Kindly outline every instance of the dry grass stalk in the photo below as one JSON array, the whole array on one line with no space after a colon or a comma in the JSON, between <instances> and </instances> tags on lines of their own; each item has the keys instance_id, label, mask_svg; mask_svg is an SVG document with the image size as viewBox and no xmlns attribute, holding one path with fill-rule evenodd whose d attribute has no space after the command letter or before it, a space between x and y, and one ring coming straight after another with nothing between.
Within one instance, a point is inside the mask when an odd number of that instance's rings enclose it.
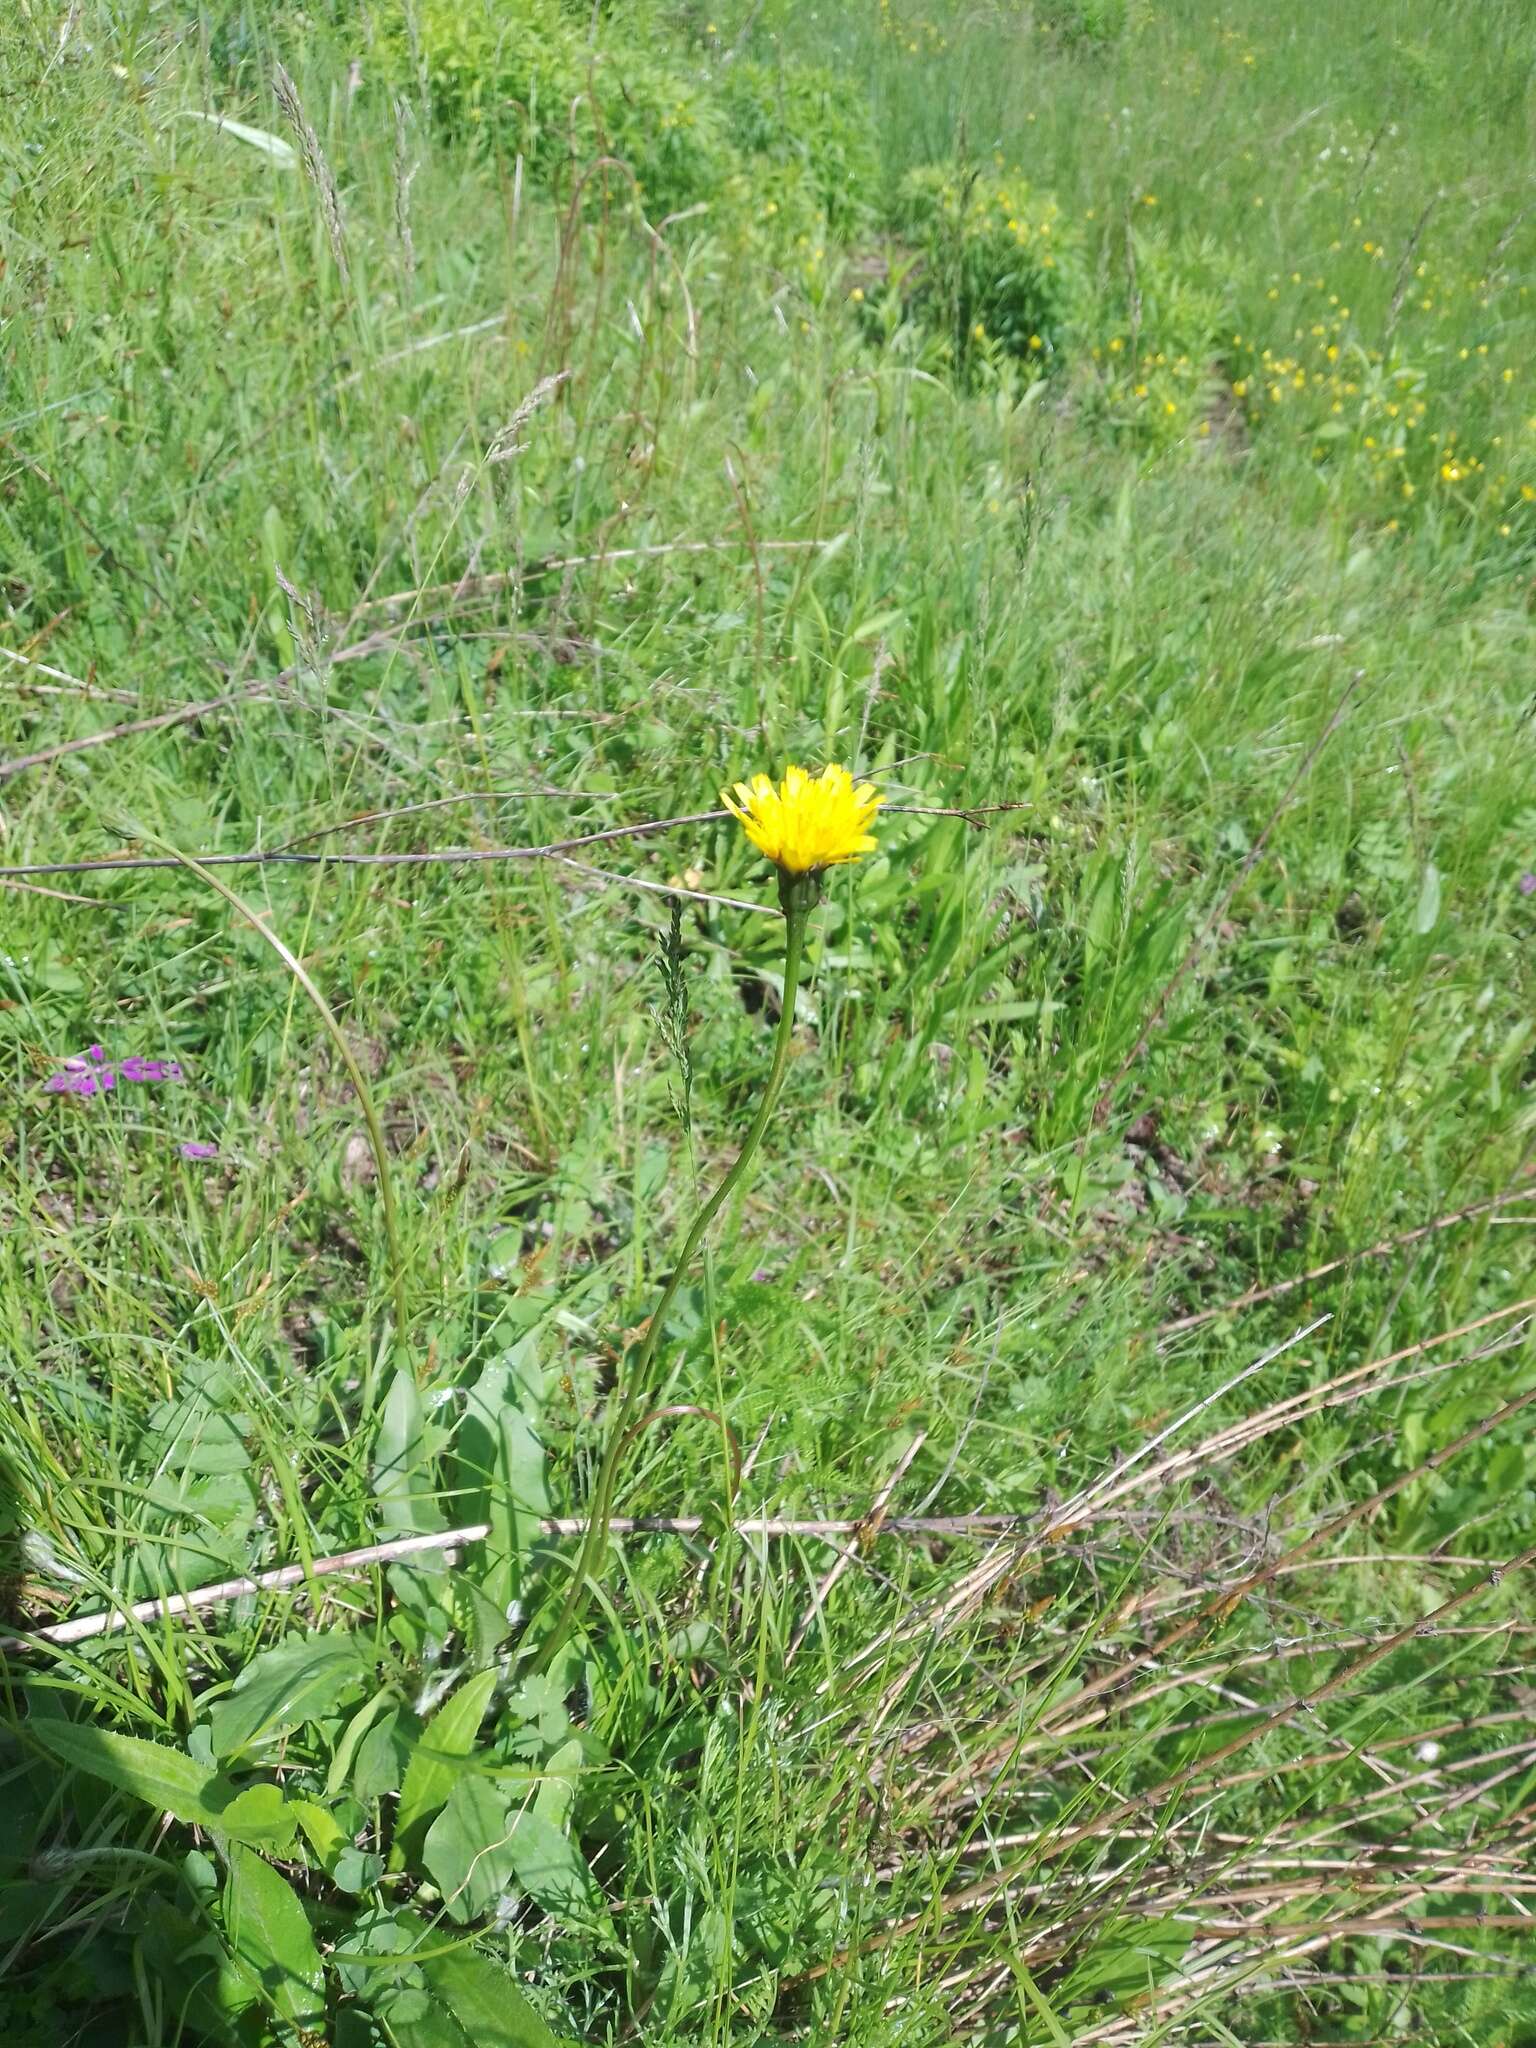
<instances>
[{"instance_id":1,"label":"dry grass stalk","mask_svg":"<svg viewBox=\"0 0 1536 2048\"><path fill-rule=\"evenodd\" d=\"M274 65L273 86L275 96L298 141L304 170L316 192L333 259L344 286L349 285L350 277L343 210L335 179L317 134L306 115L295 82L280 61Z\"/></svg>"}]
</instances>

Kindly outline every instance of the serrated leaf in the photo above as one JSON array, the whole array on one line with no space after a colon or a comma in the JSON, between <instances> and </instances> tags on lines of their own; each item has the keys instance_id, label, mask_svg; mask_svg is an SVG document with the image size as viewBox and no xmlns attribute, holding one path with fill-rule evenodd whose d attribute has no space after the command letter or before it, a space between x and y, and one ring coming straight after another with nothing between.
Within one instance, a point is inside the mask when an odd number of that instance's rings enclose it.
<instances>
[{"instance_id":1,"label":"serrated leaf","mask_svg":"<svg viewBox=\"0 0 1536 2048\"><path fill-rule=\"evenodd\" d=\"M339 1629L324 1635L301 1639L258 1654L239 1674L231 1693L213 1706L208 1719L213 1754L226 1757L247 1747L261 1737L283 1732L333 1710L350 1683L362 1679L364 1668L359 1646L349 1634Z\"/></svg>"},{"instance_id":2,"label":"serrated leaf","mask_svg":"<svg viewBox=\"0 0 1536 2048\"><path fill-rule=\"evenodd\" d=\"M484 1916L494 1908L511 1880L513 1866L506 1800L489 1780L477 1774L461 1775L425 1838L422 1862L443 1896L444 1908L457 1922Z\"/></svg>"},{"instance_id":3,"label":"serrated leaf","mask_svg":"<svg viewBox=\"0 0 1536 2048\"><path fill-rule=\"evenodd\" d=\"M245 1845L231 1844L224 1900L225 1930L233 1952L272 2009L297 2025L312 2026L323 2014L323 1969L308 1918L296 1894L281 1874Z\"/></svg>"},{"instance_id":4,"label":"serrated leaf","mask_svg":"<svg viewBox=\"0 0 1536 2048\"><path fill-rule=\"evenodd\" d=\"M551 2030L510 1976L473 1951L461 1949L435 1957L421 1966L430 1990L449 2008L479 2048L574 2048Z\"/></svg>"},{"instance_id":5,"label":"serrated leaf","mask_svg":"<svg viewBox=\"0 0 1536 2048\"><path fill-rule=\"evenodd\" d=\"M461 1760L469 1755L496 1682L494 1669L473 1674L438 1711L420 1737L407 1766L399 1800L394 1848L390 1860L393 1869L418 1860L429 1819L444 1803L461 1772Z\"/></svg>"},{"instance_id":6,"label":"serrated leaf","mask_svg":"<svg viewBox=\"0 0 1536 2048\"><path fill-rule=\"evenodd\" d=\"M269 1784L238 1789L227 1776L168 1746L82 1724L35 1716L27 1722L28 1733L39 1745L70 1766L130 1794L178 1820L249 1841L285 1846L293 1840L294 1824L277 1786Z\"/></svg>"}]
</instances>

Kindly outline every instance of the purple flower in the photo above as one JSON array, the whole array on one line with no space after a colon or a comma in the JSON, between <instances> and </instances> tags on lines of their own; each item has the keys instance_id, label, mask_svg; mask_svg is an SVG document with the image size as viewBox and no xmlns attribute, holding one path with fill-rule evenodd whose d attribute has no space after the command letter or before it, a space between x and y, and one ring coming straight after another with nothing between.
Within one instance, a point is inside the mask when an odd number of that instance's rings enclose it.
<instances>
[{"instance_id":1,"label":"purple flower","mask_svg":"<svg viewBox=\"0 0 1536 2048\"><path fill-rule=\"evenodd\" d=\"M186 1141L179 1146L180 1155L186 1160L211 1160L218 1158L218 1149L215 1144L199 1141Z\"/></svg>"},{"instance_id":2,"label":"purple flower","mask_svg":"<svg viewBox=\"0 0 1536 2048\"><path fill-rule=\"evenodd\" d=\"M102 1064L106 1059L104 1048L98 1044L89 1047L86 1056L67 1057L63 1062L63 1071L53 1076L44 1084L46 1092L70 1092L87 1095L114 1089L119 1078L131 1082L154 1082L183 1079L183 1070L178 1062L130 1056L115 1066Z\"/></svg>"},{"instance_id":3,"label":"purple flower","mask_svg":"<svg viewBox=\"0 0 1536 2048\"><path fill-rule=\"evenodd\" d=\"M96 1077L89 1072L66 1071L51 1075L44 1084L44 1092L69 1092L81 1094L93 1094L96 1090Z\"/></svg>"},{"instance_id":4,"label":"purple flower","mask_svg":"<svg viewBox=\"0 0 1536 2048\"><path fill-rule=\"evenodd\" d=\"M1529 896L1536 893L1536 873L1527 872L1521 875L1518 885L1519 891L1523 896Z\"/></svg>"}]
</instances>

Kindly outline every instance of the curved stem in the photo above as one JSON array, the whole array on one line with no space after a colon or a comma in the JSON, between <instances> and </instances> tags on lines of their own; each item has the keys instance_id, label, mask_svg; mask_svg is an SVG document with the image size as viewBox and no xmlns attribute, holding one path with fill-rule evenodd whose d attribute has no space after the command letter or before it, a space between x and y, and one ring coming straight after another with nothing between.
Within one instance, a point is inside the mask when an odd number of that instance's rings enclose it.
<instances>
[{"instance_id":1,"label":"curved stem","mask_svg":"<svg viewBox=\"0 0 1536 2048\"><path fill-rule=\"evenodd\" d=\"M712 1221L748 1170L772 1116L788 1065L807 920L818 894L812 878L782 876L780 888L786 923L782 1006L770 1069L757 1109L736 1158L695 1216L652 1314L638 1354L629 1373L597 1479L586 1535L559 1615L550 1636L537 1652L536 1669L547 1669L568 1642L585 1608L593 1577L605 1553L619 1468L633 1436L636 1416L648 1394L651 1369L670 1308Z\"/></svg>"}]
</instances>

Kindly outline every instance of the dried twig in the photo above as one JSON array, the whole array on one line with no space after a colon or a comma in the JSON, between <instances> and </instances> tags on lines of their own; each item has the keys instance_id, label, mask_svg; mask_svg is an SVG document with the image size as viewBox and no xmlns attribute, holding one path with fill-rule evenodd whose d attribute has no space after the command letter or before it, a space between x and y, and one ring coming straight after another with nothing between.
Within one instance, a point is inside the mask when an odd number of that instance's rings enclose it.
<instances>
[{"instance_id":1,"label":"dried twig","mask_svg":"<svg viewBox=\"0 0 1536 2048\"><path fill-rule=\"evenodd\" d=\"M16 650L0 645L0 657L36 673L52 677L58 687L34 683L22 686L33 691L64 695L75 695L133 704L139 702L137 693L123 689L109 688L73 676L69 672L36 660Z\"/></svg>"},{"instance_id":2,"label":"dried twig","mask_svg":"<svg viewBox=\"0 0 1536 2048\"><path fill-rule=\"evenodd\" d=\"M473 864L514 860L548 859L578 848L653 834L664 830L716 820L728 815L721 810L619 826L542 844L515 847L457 848L387 854L344 852L255 851L244 853L201 853L195 856L203 866L216 867L276 865L378 867ZM136 856L98 856L74 862L32 864L0 869L0 875L31 875L102 871L137 871L175 868L182 863L166 857Z\"/></svg>"},{"instance_id":3,"label":"dried twig","mask_svg":"<svg viewBox=\"0 0 1536 2048\"><path fill-rule=\"evenodd\" d=\"M877 1493L867 1515L855 1527L854 1534L862 1540L876 1535L885 1519L889 1502L896 1488L926 1441L928 1432L920 1429L900 1457L895 1467ZM819 1586L815 1589L809 1606L792 1636L785 1658L786 1667L794 1658L816 1616L821 1613L831 1592L852 1561L854 1551L845 1548L838 1556Z\"/></svg>"},{"instance_id":4,"label":"dried twig","mask_svg":"<svg viewBox=\"0 0 1536 2048\"><path fill-rule=\"evenodd\" d=\"M299 670L291 668L272 678L267 678L213 698L178 706L152 717L129 721L0 764L0 782L50 762L127 737L190 722L257 699L264 693L280 689L295 678ZM392 627L373 632L362 641L325 657L329 666L365 658L392 644L396 633Z\"/></svg>"},{"instance_id":5,"label":"dried twig","mask_svg":"<svg viewBox=\"0 0 1536 2048\"><path fill-rule=\"evenodd\" d=\"M654 559L673 555L726 552L746 549L748 543L737 535L712 540L671 542L615 548L592 554L543 557L518 570L466 576L451 582L405 590L370 600L365 610L390 610L430 598L449 597L454 601L520 585L531 575L627 560ZM759 552L791 552L823 550L832 545L832 540L757 540Z\"/></svg>"},{"instance_id":6,"label":"dried twig","mask_svg":"<svg viewBox=\"0 0 1536 2048\"><path fill-rule=\"evenodd\" d=\"M256 1594L298 1588L325 1577L348 1575L422 1554L450 1552L487 1538L491 1525L481 1523L439 1532L400 1537L316 1559L305 1565L292 1565L214 1583L184 1593L85 1615L18 1636L0 1638L0 1653L17 1653L54 1645L65 1645L124 1630L134 1623L171 1619ZM852 1536L872 1537L881 1533L953 1540L1015 1526L1021 1518L993 1514L834 1518L754 1517L732 1523L733 1534L768 1538L818 1540ZM609 1531L615 1535L699 1535L715 1525L705 1516L613 1517ZM587 1530L586 1517L545 1517L539 1524L541 1534L551 1537L580 1536Z\"/></svg>"},{"instance_id":7,"label":"dried twig","mask_svg":"<svg viewBox=\"0 0 1536 2048\"><path fill-rule=\"evenodd\" d=\"M557 859L577 848L721 821L730 815L722 809L621 825L552 842L514 847L452 848L398 853L300 852L301 838L278 849L237 853L205 852L191 856L207 867L257 867L279 865L386 868L402 866L469 865L508 861ZM80 873L167 870L181 865L177 860L157 856L107 855L70 861L0 866L0 878ZM963 817L973 821L982 812L887 804L890 813ZM74 743L59 752L169 721L174 715L194 716L209 707L202 706ZM608 880L688 896L701 892L612 875L602 870L588 869ZM588 800L584 792L503 792L515 794ZM35 765L48 756L36 756L0 767L0 777L20 767ZM740 908L763 909L739 899L705 895L702 900L730 903ZM430 809L432 805L403 806L402 811ZM1006 810L1016 806L999 804L981 810ZM324 830L343 830L357 819Z\"/></svg>"},{"instance_id":8,"label":"dried twig","mask_svg":"<svg viewBox=\"0 0 1536 2048\"><path fill-rule=\"evenodd\" d=\"M1283 1296L1362 1260L1383 1257L1512 1201L1536 1200L1536 1186L1512 1186L1499 1194L1479 1200L1401 1234L1346 1253L1291 1278L1248 1291L1225 1302L1160 1324L1156 1333L1159 1338L1190 1330L1208 1321Z\"/></svg>"}]
</instances>

